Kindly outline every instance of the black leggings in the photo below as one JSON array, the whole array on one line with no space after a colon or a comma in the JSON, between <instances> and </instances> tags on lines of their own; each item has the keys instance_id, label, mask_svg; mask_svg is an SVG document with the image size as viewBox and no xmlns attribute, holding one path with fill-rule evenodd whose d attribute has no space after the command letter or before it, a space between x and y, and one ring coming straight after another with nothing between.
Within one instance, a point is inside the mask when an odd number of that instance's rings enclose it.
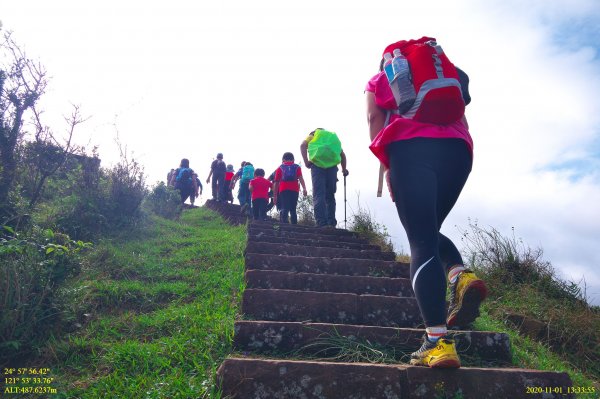
<instances>
[{"instance_id":1,"label":"black leggings","mask_svg":"<svg viewBox=\"0 0 600 399\"><path fill-rule=\"evenodd\" d=\"M398 214L406 232L410 247L411 259L410 275L413 288L426 326L446 325L446 275L449 267L463 263L460 253L450 240L439 232L443 222L456 202L471 170L472 164L472 157L466 143L460 139L415 138L391 143L387 148L390 161L391 182Z\"/></svg>"},{"instance_id":2,"label":"black leggings","mask_svg":"<svg viewBox=\"0 0 600 399\"><path fill-rule=\"evenodd\" d=\"M266 198L257 198L253 200L252 201L252 208L254 219L255 220L266 220L267 218L266 214L266 210L268 203L268 199Z\"/></svg>"}]
</instances>

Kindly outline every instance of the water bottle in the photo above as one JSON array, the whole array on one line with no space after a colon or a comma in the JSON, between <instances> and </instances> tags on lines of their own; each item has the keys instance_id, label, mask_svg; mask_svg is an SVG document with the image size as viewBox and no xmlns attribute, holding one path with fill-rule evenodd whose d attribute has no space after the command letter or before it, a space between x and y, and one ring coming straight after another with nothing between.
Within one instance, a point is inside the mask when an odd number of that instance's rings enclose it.
<instances>
[{"instance_id":1,"label":"water bottle","mask_svg":"<svg viewBox=\"0 0 600 399\"><path fill-rule=\"evenodd\" d=\"M410 67L406 58L398 48L393 51L392 67L394 74L393 80L390 84L393 93L397 103L400 114L406 113L413 105L416 98L416 94L412 82Z\"/></svg>"},{"instance_id":2,"label":"water bottle","mask_svg":"<svg viewBox=\"0 0 600 399\"><path fill-rule=\"evenodd\" d=\"M388 52L386 53L385 53L383 57L384 59L383 68L387 77L388 81L390 82L393 80L394 76L393 68L392 63L392 54Z\"/></svg>"}]
</instances>

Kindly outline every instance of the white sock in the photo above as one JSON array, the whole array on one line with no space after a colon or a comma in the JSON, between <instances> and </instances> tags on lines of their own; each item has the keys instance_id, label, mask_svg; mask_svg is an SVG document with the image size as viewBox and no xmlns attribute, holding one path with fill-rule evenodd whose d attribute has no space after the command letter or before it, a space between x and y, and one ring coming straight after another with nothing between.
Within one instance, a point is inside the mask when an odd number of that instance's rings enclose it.
<instances>
[{"instance_id":1,"label":"white sock","mask_svg":"<svg viewBox=\"0 0 600 399\"><path fill-rule=\"evenodd\" d=\"M426 328L427 338L430 342L436 342L442 337L447 334L447 327L445 326L439 326L435 327L428 327Z\"/></svg>"},{"instance_id":2,"label":"white sock","mask_svg":"<svg viewBox=\"0 0 600 399\"><path fill-rule=\"evenodd\" d=\"M456 265L451 268L448 274L448 279L450 283L454 283L458 277L459 274L465 270L465 269L464 265Z\"/></svg>"}]
</instances>

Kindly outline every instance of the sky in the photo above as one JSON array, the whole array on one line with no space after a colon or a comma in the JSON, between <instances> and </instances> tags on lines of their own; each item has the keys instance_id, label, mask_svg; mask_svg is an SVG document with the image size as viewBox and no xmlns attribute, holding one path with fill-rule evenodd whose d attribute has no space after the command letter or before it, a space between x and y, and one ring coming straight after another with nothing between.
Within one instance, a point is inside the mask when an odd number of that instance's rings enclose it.
<instances>
[{"instance_id":1,"label":"sky","mask_svg":"<svg viewBox=\"0 0 600 399\"><path fill-rule=\"evenodd\" d=\"M370 211L375 219L386 226L398 251L409 252L406 237L388 193L376 199L378 160L369 152L364 90L366 82L376 73L383 48L393 41L424 36L435 36L451 60L469 74L472 101L466 112L475 145L474 168L459 200L441 230L461 247L461 233L473 222L520 239L531 248L544 248L544 259L551 262L562 278L584 284L589 302L600 305L600 98L600 3L596 0L469 0L413 2L385 1L320 1L286 2L273 0L201 2L179 0L155 1L0 0L0 20L30 57L44 64L52 81L41 103L46 123L57 133L66 131L63 117L75 103L89 119L76 130L76 141L90 148L97 145L104 167L118 162L117 138L144 167L149 186L161 180L185 156L204 180L212 160L222 151L225 161L237 167L244 159L268 171L276 169L284 152L291 151L300 159L299 144L316 126L337 132L348 158L347 200L349 221L359 206ZM339 222L344 220L344 190L340 180L337 196Z\"/></svg>"}]
</instances>

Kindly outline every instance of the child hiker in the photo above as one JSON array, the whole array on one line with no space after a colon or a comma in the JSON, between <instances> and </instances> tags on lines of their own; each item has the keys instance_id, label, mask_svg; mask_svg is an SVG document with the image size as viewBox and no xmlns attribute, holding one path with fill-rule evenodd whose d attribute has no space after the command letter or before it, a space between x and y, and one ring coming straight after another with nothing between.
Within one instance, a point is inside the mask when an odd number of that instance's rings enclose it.
<instances>
[{"instance_id":1,"label":"child hiker","mask_svg":"<svg viewBox=\"0 0 600 399\"><path fill-rule=\"evenodd\" d=\"M233 199L231 183L235 173L234 168L232 164L228 164L226 169L225 178L225 202L229 202L233 203Z\"/></svg>"},{"instance_id":2,"label":"child hiker","mask_svg":"<svg viewBox=\"0 0 600 399\"><path fill-rule=\"evenodd\" d=\"M305 182L303 178L300 166L294 163L294 156L290 151L283 154L281 166L276 170L275 175L273 192L274 196L273 201L280 204L280 222L284 223L288 223L288 214L290 219L291 224L297 224L297 216L296 209L299 195L300 185L302 186L304 197L307 193Z\"/></svg>"},{"instance_id":3,"label":"child hiker","mask_svg":"<svg viewBox=\"0 0 600 399\"><path fill-rule=\"evenodd\" d=\"M266 211L268 203L268 191L273 185L268 179L264 178L265 173L263 169L257 168L254 173L255 178L250 181L249 186L249 191L251 192L253 215L255 220L267 220Z\"/></svg>"}]
</instances>

